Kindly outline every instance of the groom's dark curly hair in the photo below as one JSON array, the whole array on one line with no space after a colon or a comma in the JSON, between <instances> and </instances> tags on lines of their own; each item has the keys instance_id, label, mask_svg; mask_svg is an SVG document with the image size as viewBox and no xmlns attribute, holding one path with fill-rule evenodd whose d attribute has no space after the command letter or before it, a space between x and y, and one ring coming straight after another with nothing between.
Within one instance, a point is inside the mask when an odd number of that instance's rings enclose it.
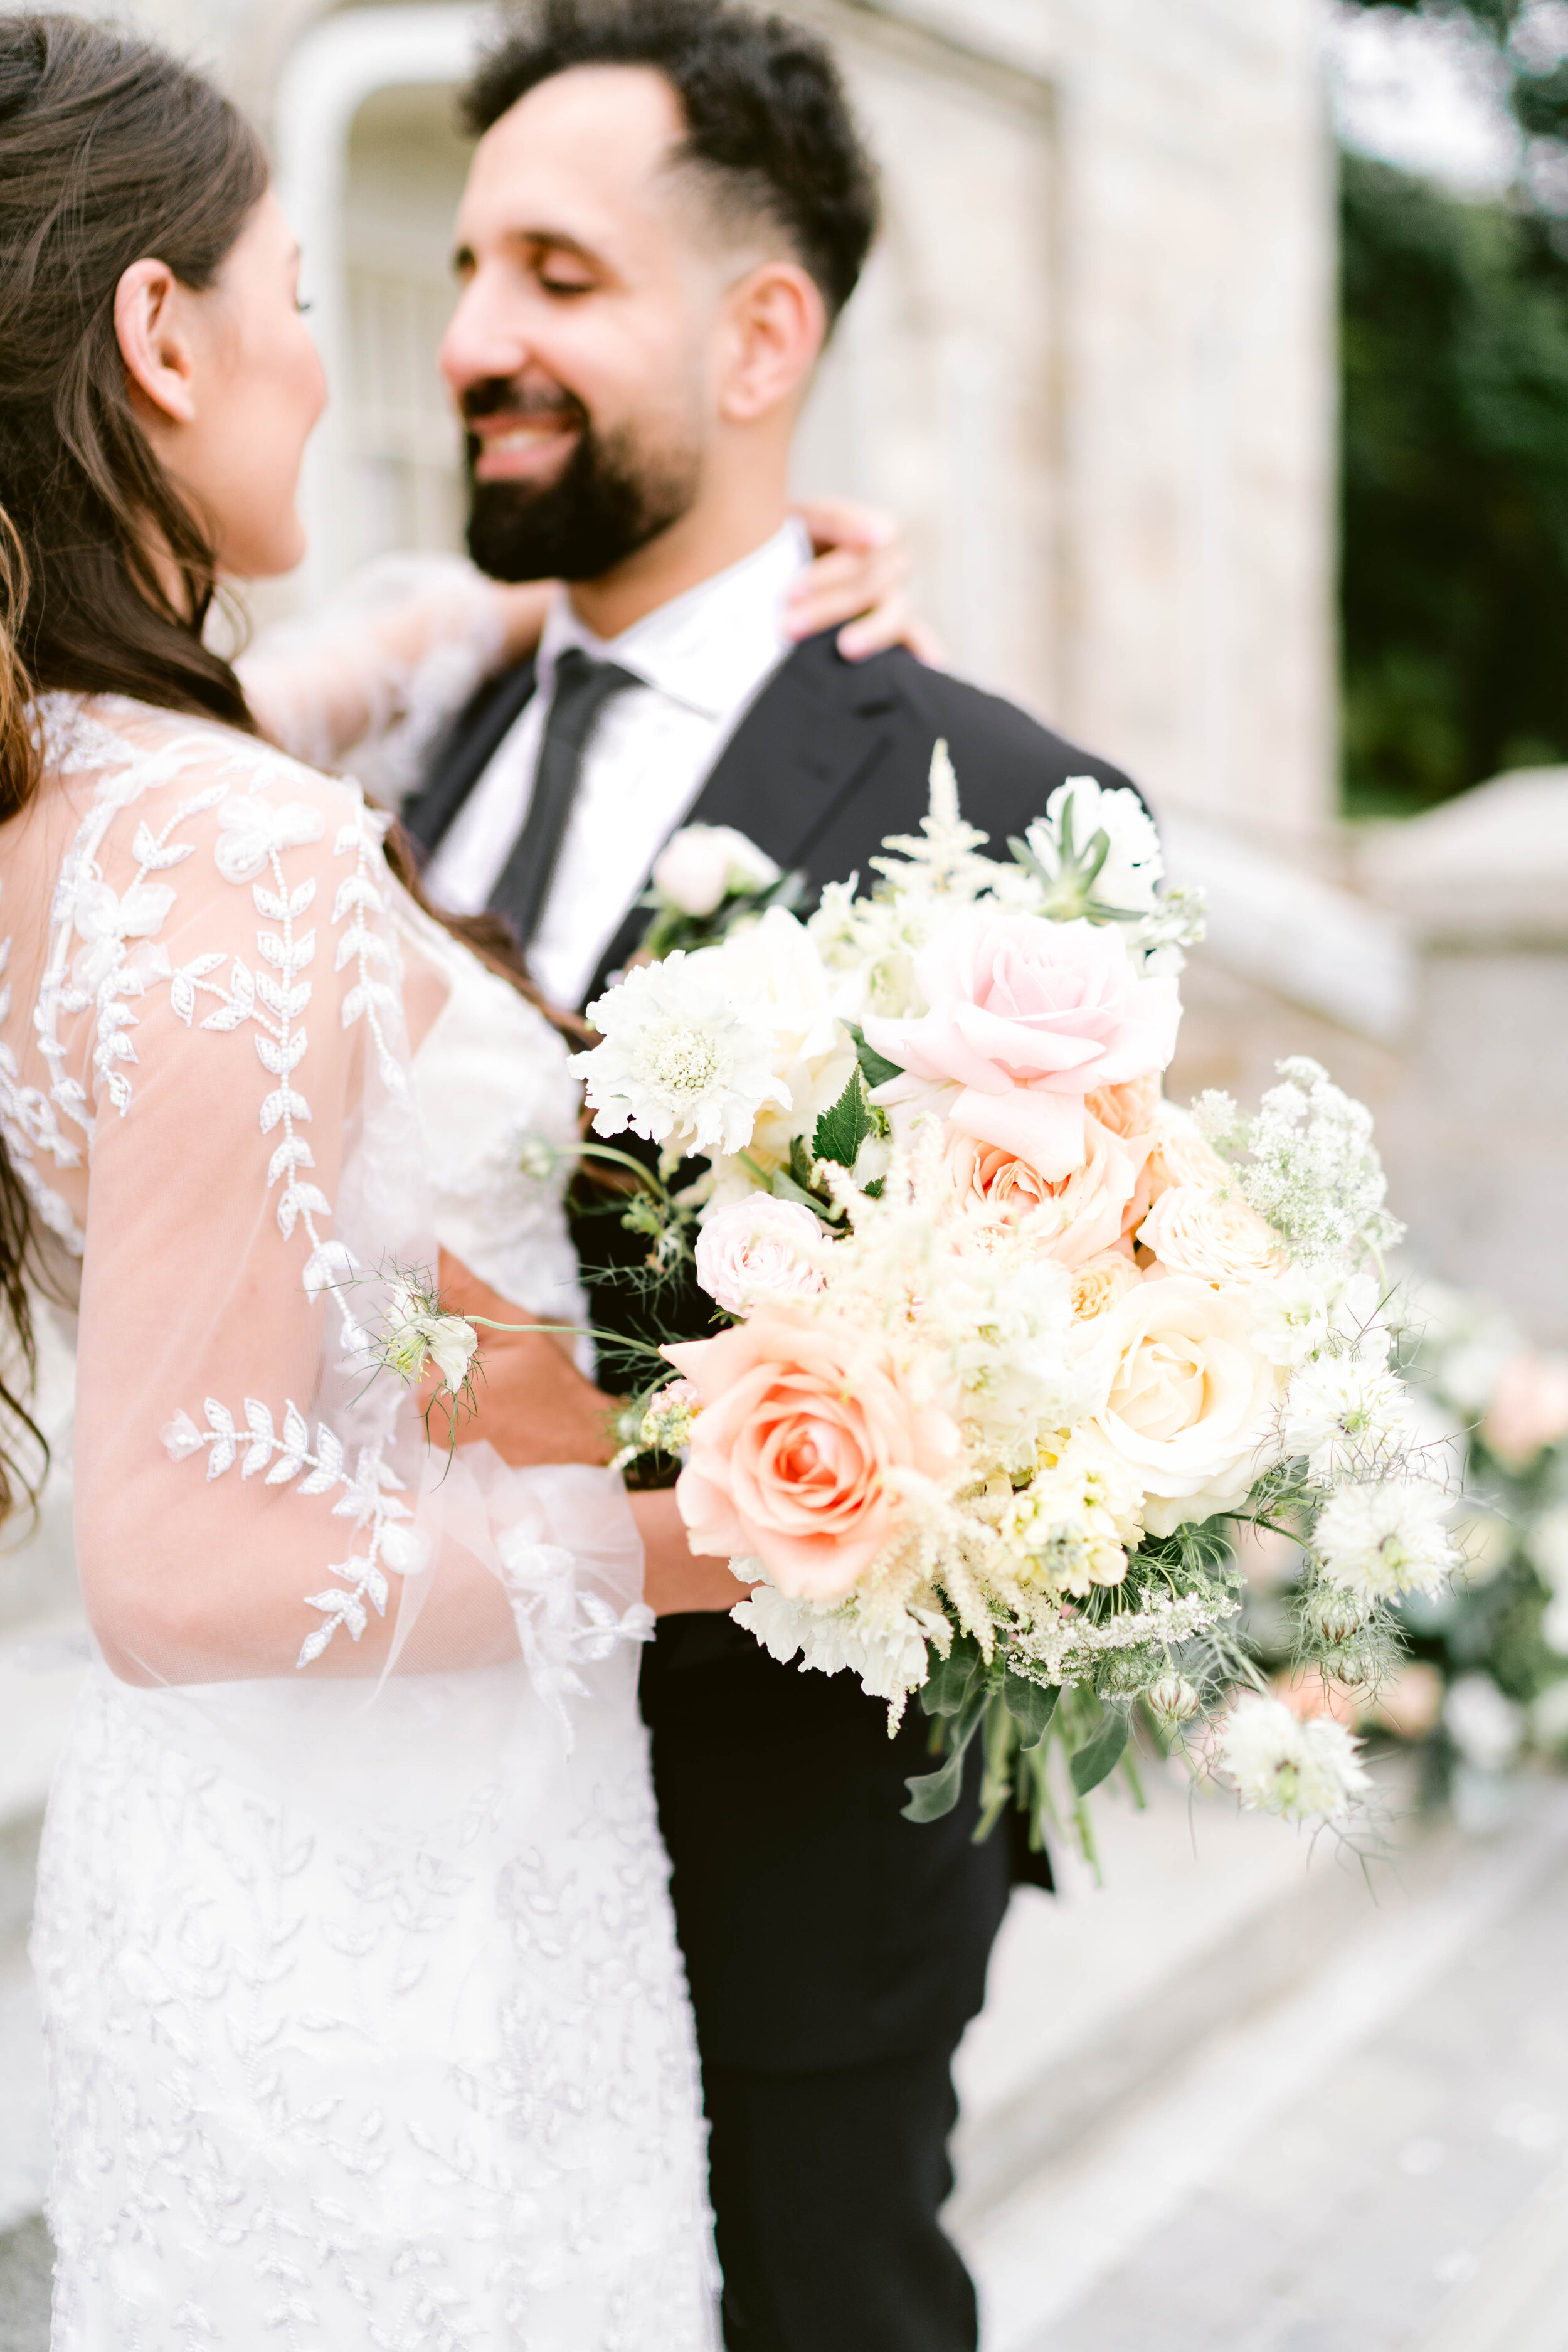
<instances>
[{"instance_id":1,"label":"groom's dark curly hair","mask_svg":"<svg viewBox=\"0 0 1568 2352\"><path fill-rule=\"evenodd\" d=\"M679 97L687 134L677 159L699 170L723 214L770 221L816 281L833 320L852 294L878 226L877 172L856 124L837 64L826 45L795 22L721 0L536 0L511 16L503 39L482 62L462 96L461 113L469 130L480 135L532 88L572 68L592 65L647 66L663 75Z\"/></svg>"}]
</instances>

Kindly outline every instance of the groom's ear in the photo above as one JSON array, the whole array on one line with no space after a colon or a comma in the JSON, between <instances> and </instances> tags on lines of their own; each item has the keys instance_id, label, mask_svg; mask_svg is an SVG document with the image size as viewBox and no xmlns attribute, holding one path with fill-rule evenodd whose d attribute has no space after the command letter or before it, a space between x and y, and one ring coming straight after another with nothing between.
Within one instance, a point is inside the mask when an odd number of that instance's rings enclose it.
<instances>
[{"instance_id":1,"label":"groom's ear","mask_svg":"<svg viewBox=\"0 0 1568 2352\"><path fill-rule=\"evenodd\" d=\"M139 395L162 417L181 425L194 422L195 415L194 354L178 284L166 263L145 257L132 264L121 276L115 293L114 325L134 409Z\"/></svg>"},{"instance_id":2,"label":"groom's ear","mask_svg":"<svg viewBox=\"0 0 1568 2352\"><path fill-rule=\"evenodd\" d=\"M749 424L803 396L826 337L825 299L809 272L795 262L773 258L751 268L729 291L725 300L720 373L720 414L726 423Z\"/></svg>"}]
</instances>

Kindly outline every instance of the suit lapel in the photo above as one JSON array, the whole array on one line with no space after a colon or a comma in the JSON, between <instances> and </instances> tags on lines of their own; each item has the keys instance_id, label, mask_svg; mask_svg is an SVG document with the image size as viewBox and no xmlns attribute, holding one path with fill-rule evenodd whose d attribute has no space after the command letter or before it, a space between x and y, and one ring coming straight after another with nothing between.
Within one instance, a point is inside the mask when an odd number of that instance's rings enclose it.
<instances>
[{"instance_id":1,"label":"suit lapel","mask_svg":"<svg viewBox=\"0 0 1568 2352\"><path fill-rule=\"evenodd\" d=\"M896 698L872 662L863 667L846 663L836 650L836 632L826 632L800 645L773 673L726 744L682 824L728 825L746 835L785 870L802 866L817 887L831 877L812 872L812 849L844 801L863 785L893 741L889 719ZM601 960L588 1002L635 950L648 920L647 908L633 907Z\"/></svg>"},{"instance_id":2,"label":"suit lapel","mask_svg":"<svg viewBox=\"0 0 1568 2352\"><path fill-rule=\"evenodd\" d=\"M432 759L426 783L402 808L401 822L426 857L437 846L509 731L533 695L536 680L535 662L531 658L484 682L462 710Z\"/></svg>"}]
</instances>

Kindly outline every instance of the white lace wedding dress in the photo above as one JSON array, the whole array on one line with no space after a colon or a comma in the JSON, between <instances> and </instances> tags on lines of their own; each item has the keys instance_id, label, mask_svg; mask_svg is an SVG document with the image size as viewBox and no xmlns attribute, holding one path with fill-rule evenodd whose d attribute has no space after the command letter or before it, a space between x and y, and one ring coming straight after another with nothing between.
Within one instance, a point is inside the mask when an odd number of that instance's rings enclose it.
<instances>
[{"instance_id":1,"label":"white lace wedding dress","mask_svg":"<svg viewBox=\"0 0 1568 2352\"><path fill-rule=\"evenodd\" d=\"M562 1043L522 1000L419 913L392 880L360 793L232 730L126 702L50 698L44 792L0 836L8 992L0 1005L0 1122L53 1256L80 1295L74 1506L79 1564L97 1656L47 1812L35 1937L55 2116L56 2352L707 2352L714 2338L695 2063L635 1698L642 1553L618 1480L591 1468L510 1470L484 1445L434 1458L411 1398L365 1361L387 1268L433 1265L438 1240L521 1307L565 1320L577 1297L556 1181L523 1172L524 1141L570 1139L575 1102ZM289 699L275 677L269 710L301 740L329 690ZM473 615L447 632L474 651Z\"/></svg>"}]
</instances>

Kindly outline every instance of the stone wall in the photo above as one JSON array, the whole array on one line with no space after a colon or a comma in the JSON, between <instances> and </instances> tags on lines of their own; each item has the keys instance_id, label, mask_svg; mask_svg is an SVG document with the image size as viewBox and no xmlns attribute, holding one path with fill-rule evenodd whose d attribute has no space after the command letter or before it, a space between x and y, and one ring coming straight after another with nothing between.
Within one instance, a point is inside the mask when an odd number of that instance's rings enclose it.
<instances>
[{"instance_id":1,"label":"stone wall","mask_svg":"<svg viewBox=\"0 0 1568 2352\"><path fill-rule=\"evenodd\" d=\"M1317 56L1321 0L795 0L837 43L887 173L888 233L826 364L802 444L801 481L879 498L905 517L921 560L921 593L961 668L1023 699L1140 777L1158 803L1206 814L1294 848L1321 835L1331 808L1333 707L1330 598L1333 390L1331 185ZM427 352L443 310L446 218L459 163L444 87L370 98L350 136L346 244L357 315L336 396L353 411L353 510L342 563L397 538L450 541L455 450ZM357 18L367 55L422 9L331 10L314 0L132 0L133 14L214 66L273 135L280 79L325 16ZM303 221L308 265L321 226Z\"/></svg>"}]
</instances>

